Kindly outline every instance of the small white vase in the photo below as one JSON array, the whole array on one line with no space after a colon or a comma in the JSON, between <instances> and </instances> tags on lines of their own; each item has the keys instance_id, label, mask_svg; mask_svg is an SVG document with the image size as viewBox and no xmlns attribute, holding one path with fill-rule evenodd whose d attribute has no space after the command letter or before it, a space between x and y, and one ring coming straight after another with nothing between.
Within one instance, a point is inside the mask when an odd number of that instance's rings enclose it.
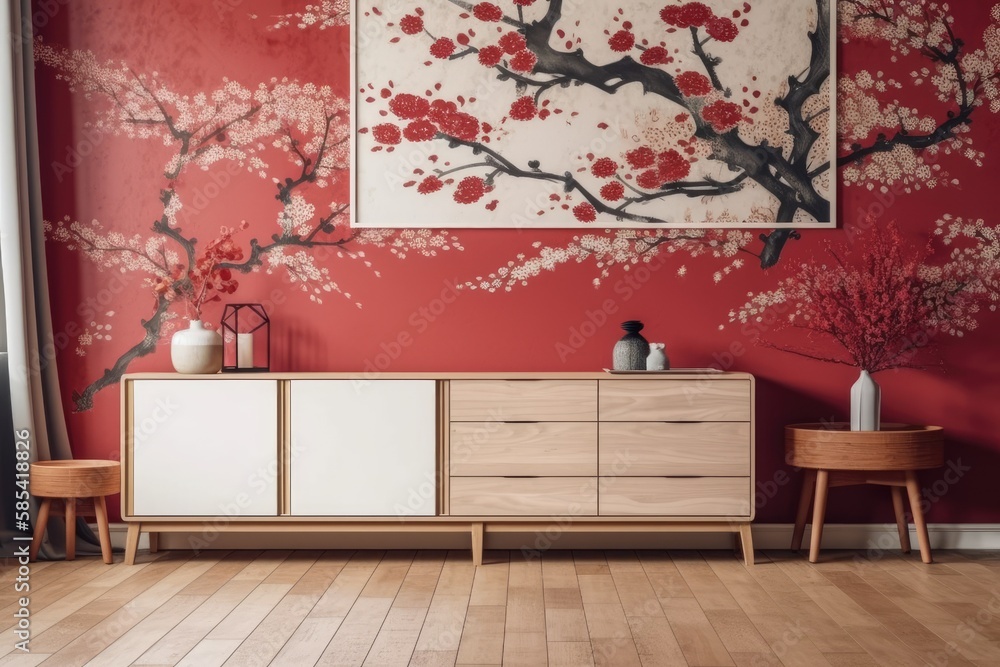
<instances>
[{"instance_id":1,"label":"small white vase","mask_svg":"<svg viewBox=\"0 0 1000 667\"><path fill-rule=\"evenodd\" d=\"M192 320L188 329L183 329L174 333L171 340L171 360L176 372L184 374L212 374L221 371L223 360L223 343L222 336L216 332L205 328L200 320Z\"/></svg>"},{"instance_id":2,"label":"small white vase","mask_svg":"<svg viewBox=\"0 0 1000 667\"><path fill-rule=\"evenodd\" d=\"M859 378L852 388L851 393L851 431L876 431L880 429L880 388L867 370L862 370Z\"/></svg>"},{"instance_id":3,"label":"small white vase","mask_svg":"<svg viewBox=\"0 0 1000 667\"><path fill-rule=\"evenodd\" d=\"M665 343L650 343L650 352L646 360L646 370L651 371L661 371L669 368L669 360L665 353Z\"/></svg>"}]
</instances>

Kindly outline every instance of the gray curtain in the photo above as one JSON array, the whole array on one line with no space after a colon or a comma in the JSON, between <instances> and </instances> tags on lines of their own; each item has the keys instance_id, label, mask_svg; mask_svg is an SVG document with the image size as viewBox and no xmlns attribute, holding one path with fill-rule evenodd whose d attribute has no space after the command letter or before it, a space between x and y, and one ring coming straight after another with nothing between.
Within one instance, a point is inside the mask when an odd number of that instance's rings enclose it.
<instances>
[{"instance_id":1,"label":"gray curtain","mask_svg":"<svg viewBox=\"0 0 1000 667\"><path fill-rule=\"evenodd\" d=\"M0 266L2 272L4 332L0 339L6 359L9 394L0 391L0 399L8 399L0 409L9 410L10 424L3 443L0 507L4 517L5 538L9 538L14 514L14 433L27 430L30 435L31 460L72 459L61 399L55 357L43 234L36 119L30 0L14 0L0 16L0 35L10 35L10 41L0 49ZM48 536L39 557L54 558L64 554L64 527L60 519L49 519ZM81 519L77 528L79 554L99 553L96 538ZM37 502L32 502L32 517L37 510ZM8 539L3 539L4 547L8 548ZM2 415L0 425L9 417Z\"/></svg>"}]
</instances>

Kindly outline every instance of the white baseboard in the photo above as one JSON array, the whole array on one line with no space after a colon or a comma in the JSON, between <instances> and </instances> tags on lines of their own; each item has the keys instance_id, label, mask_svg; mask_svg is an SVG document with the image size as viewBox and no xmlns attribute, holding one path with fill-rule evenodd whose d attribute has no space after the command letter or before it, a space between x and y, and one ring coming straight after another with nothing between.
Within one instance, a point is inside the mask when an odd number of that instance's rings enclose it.
<instances>
[{"instance_id":1,"label":"white baseboard","mask_svg":"<svg viewBox=\"0 0 1000 667\"><path fill-rule=\"evenodd\" d=\"M389 526L384 534L363 533L309 534L267 533L246 534L230 533L218 535L209 547L199 548L228 549L321 548L325 549L382 548L429 548L460 549L469 547L469 538L461 534L430 534L394 533ZM733 535L723 533L625 533L601 534L567 533L552 544L552 548L644 548L721 549L733 547ZM825 524L823 534L823 548L830 549L890 550L899 548L898 534L895 524ZM1000 550L1000 524L928 524L928 530L932 549ZM789 549L793 524L753 524L752 528L755 549ZM531 548L536 542L533 534L487 534L487 547L505 549ZM189 533L161 534L160 544L165 549L186 549ZM124 548L127 523L111 524L112 544L118 548ZM139 543L139 549L148 549L148 536L144 532ZM910 539L914 549L918 545L914 528L910 524ZM811 529L807 527L803 544L808 546Z\"/></svg>"}]
</instances>

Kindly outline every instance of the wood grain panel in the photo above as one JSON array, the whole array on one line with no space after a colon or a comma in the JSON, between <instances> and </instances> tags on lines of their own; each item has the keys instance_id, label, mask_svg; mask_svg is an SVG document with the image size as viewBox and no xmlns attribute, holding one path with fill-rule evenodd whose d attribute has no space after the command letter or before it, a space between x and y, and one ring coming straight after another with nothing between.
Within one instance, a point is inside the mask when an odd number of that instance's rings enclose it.
<instances>
[{"instance_id":1,"label":"wood grain panel","mask_svg":"<svg viewBox=\"0 0 1000 667\"><path fill-rule=\"evenodd\" d=\"M577 477L538 477L530 478L490 477L451 477L451 515L512 516L593 516L597 514L597 478Z\"/></svg>"},{"instance_id":2,"label":"wood grain panel","mask_svg":"<svg viewBox=\"0 0 1000 667\"><path fill-rule=\"evenodd\" d=\"M597 421L597 382L583 380L455 380L450 382L451 393L450 412L452 421Z\"/></svg>"},{"instance_id":3,"label":"wood grain panel","mask_svg":"<svg viewBox=\"0 0 1000 667\"><path fill-rule=\"evenodd\" d=\"M704 422L682 423L660 422L606 422L600 424L600 475L609 476L748 476L750 472L750 424L746 422Z\"/></svg>"},{"instance_id":4,"label":"wood grain panel","mask_svg":"<svg viewBox=\"0 0 1000 667\"><path fill-rule=\"evenodd\" d=\"M935 468L943 465L943 429L938 426L920 426L897 424L883 424L880 431L850 431L850 424L840 423L790 425L785 428L786 442L786 461L791 465L816 469L899 471Z\"/></svg>"},{"instance_id":5,"label":"wood grain panel","mask_svg":"<svg viewBox=\"0 0 1000 667\"><path fill-rule=\"evenodd\" d=\"M749 477L703 477L681 478L655 477L601 477L600 482L600 516L627 515L664 515L709 516L748 516L751 506Z\"/></svg>"},{"instance_id":6,"label":"wood grain panel","mask_svg":"<svg viewBox=\"0 0 1000 667\"><path fill-rule=\"evenodd\" d=\"M638 380L599 381L600 421L670 421L681 422L704 421L751 421L751 390L750 381L709 379L700 380L664 380L660 382L649 382Z\"/></svg>"},{"instance_id":7,"label":"wood grain panel","mask_svg":"<svg viewBox=\"0 0 1000 667\"><path fill-rule=\"evenodd\" d=\"M452 422L450 432L450 473L459 476L585 476L597 474L597 422L545 422L523 423L489 422Z\"/></svg>"}]
</instances>

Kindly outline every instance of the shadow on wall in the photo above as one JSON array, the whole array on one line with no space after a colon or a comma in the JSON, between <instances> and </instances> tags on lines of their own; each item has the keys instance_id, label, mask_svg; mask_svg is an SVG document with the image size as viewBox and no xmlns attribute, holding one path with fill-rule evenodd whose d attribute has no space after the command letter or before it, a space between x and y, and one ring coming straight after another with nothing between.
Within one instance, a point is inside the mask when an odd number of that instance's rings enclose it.
<instances>
[{"instance_id":1,"label":"shadow on wall","mask_svg":"<svg viewBox=\"0 0 1000 667\"><path fill-rule=\"evenodd\" d=\"M756 480L755 499L757 512L755 521L766 523L789 523L794 521L801 485L801 473L785 463L784 442L784 429L787 424L842 419L846 417L846 406L837 405L755 374L756 380Z\"/></svg>"}]
</instances>

